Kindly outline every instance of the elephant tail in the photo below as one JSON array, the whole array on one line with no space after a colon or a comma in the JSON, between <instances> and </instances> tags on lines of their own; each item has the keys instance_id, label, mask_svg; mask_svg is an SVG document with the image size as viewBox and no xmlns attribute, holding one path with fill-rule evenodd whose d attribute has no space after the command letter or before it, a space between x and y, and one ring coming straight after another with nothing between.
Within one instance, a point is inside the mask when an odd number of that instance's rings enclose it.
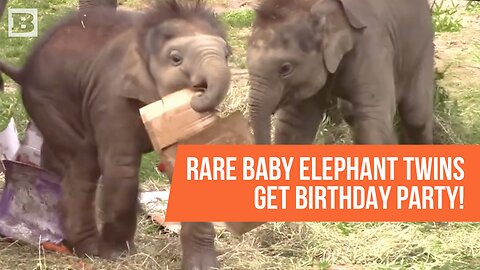
<instances>
[{"instance_id":1,"label":"elephant tail","mask_svg":"<svg viewBox=\"0 0 480 270\"><path fill-rule=\"evenodd\" d=\"M22 70L11 65L0 61L0 91L3 91L4 87L4 82L1 76L2 73L6 74L8 76L16 82L16 83L21 84L22 72Z\"/></svg>"},{"instance_id":2,"label":"elephant tail","mask_svg":"<svg viewBox=\"0 0 480 270\"><path fill-rule=\"evenodd\" d=\"M7 1L8 0L0 0L0 18L1 20L4 11L6 7Z\"/></svg>"},{"instance_id":3,"label":"elephant tail","mask_svg":"<svg viewBox=\"0 0 480 270\"><path fill-rule=\"evenodd\" d=\"M0 0L0 21L3 15L3 13L6 7L7 1L8 0ZM4 90L4 82L1 76L1 72L0 74L0 92Z\"/></svg>"}]
</instances>

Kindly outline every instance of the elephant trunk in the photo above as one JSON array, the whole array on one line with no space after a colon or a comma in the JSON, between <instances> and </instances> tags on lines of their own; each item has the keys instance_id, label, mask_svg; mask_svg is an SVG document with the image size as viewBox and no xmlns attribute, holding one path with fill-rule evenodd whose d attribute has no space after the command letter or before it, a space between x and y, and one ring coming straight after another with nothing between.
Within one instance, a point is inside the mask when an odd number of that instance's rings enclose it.
<instances>
[{"instance_id":1,"label":"elephant trunk","mask_svg":"<svg viewBox=\"0 0 480 270\"><path fill-rule=\"evenodd\" d=\"M206 112L215 109L224 99L229 89L230 85L231 73L227 61L222 56L213 56L203 57L204 60L201 63L198 68L198 73L194 81L195 86L206 84L207 88L206 90L193 97L191 101L191 105L194 110L198 112Z\"/></svg>"},{"instance_id":2,"label":"elephant trunk","mask_svg":"<svg viewBox=\"0 0 480 270\"><path fill-rule=\"evenodd\" d=\"M256 144L271 144L271 117L278 107L281 100L281 94L271 87L272 84L265 81L259 77L255 77L251 76L250 80L251 88L249 92L249 104L250 116L252 123L252 127Z\"/></svg>"}]
</instances>

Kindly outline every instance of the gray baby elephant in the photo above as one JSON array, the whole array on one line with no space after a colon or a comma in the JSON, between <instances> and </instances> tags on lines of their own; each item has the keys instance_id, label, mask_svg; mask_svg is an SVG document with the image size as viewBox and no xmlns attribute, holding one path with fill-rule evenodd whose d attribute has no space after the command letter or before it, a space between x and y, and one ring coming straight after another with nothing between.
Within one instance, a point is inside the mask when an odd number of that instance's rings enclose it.
<instances>
[{"instance_id":1,"label":"gray baby elephant","mask_svg":"<svg viewBox=\"0 0 480 270\"><path fill-rule=\"evenodd\" d=\"M278 112L278 121L275 134L275 142L279 144L309 144L313 141L325 110L325 97L331 95L343 100L349 115L349 125L353 128L354 142L358 144L388 144L397 143L393 123L394 115L398 109L408 144L431 144L433 140L434 48L433 40L434 34L431 16L427 0L303 0L296 1L283 0L263 0L257 9L252 34L249 40L247 64L250 76L251 89L249 93L250 113L256 144L270 144L271 114Z\"/></svg>"}]
</instances>

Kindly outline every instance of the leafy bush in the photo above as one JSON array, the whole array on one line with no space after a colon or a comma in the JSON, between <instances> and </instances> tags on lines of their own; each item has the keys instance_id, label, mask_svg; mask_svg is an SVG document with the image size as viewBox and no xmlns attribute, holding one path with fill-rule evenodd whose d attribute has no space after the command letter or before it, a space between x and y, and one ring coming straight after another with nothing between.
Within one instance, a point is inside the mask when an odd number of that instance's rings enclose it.
<instances>
[{"instance_id":1,"label":"leafy bush","mask_svg":"<svg viewBox=\"0 0 480 270\"><path fill-rule=\"evenodd\" d=\"M433 18L434 28L436 32L457 32L461 30L463 26L462 27L461 19L456 16L458 10L459 4L453 4L453 1L451 7L444 7L444 0L441 0L440 3L434 2L432 9L432 14Z\"/></svg>"},{"instance_id":2,"label":"leafy bush","mask_svg":"<svg viewBox=\"0 0 480 270\"><path fill-rule=\"evenodd\" d=\"M234 11L226 12L220 16L220 20L226 24L229 28L238 28L249 27L252 25L254 18L255 14L253 10L245 9L246 10Z\"/></svg>"}]
</instances>

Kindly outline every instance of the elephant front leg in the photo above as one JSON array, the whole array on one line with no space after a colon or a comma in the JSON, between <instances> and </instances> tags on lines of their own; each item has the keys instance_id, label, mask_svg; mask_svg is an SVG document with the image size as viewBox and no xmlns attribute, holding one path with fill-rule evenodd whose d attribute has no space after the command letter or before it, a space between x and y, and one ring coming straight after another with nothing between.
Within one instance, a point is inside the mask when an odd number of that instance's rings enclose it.
<instances>
[{"instance_id":1,"label":"elephant front leg","mask_svg":"<svg viewBox=\"0 0 480 270\"><path fill-rule=\"evenodd\" d=\"M355 108L355 113L352 121L353 123L353 137L355 144L396 144L397 141L393 123L395 110L395 104L390 106L369 107Z\"/></svg>"},{"instance_id":2,"label":"elephant front leg","mask_svg":"<svg viewBox=\"0 0 480 270\"><path fill-rule=\"evenodd\" d=\"M102 201L103 222L102 233L102 240L100 254L103 258L115 259L125 255L135 253L134 237L137 223L138 185L138 178L141 159L141 154L135 151L118 152L127 147L121 146L117 146L111 148L101 155L103 178Z\"/></svg>"},{"instance_id":3,"label":"elephant front leg","mask_svg":"<svg viewBox=\"0 0 480 270\"><path fill-rule=\"evenodd\" d=\"M434 72L432 66L434 66L432 57L425 55L424 58L411 79L411 81L407 88L411 89L402 89L407 93L400 104L399 109L401 119L404 126L407 144L433 144L433 139L434 107L433 109L434 101Z\"/></svg>"},{"instance_id":4,"label":"elephant front leg","mask_svg":"<svg viewBox=\"0 0 480 270\"><path fill-rule=\"evenodd\" d=\"M326 103L318 96L311 97L313 98L288 105L280 109L277 114L278 116L277 123L275 127L275 134L274 136L275 144L312 144L314 140L320 124L324 116L326 109Z\"/></svg>"},{"instance_id":5,"label":"elephant front leg","mask_svg":"<svg viewBox=\"0 0 480 270\"><path fill-rule=\"evenodd\" d=\"M87 255L92 256L98 255L98 247L99 233L97 228L95 210L95 197L98 179L100 174L95 151L89 151L83 147L70 161L64 178L62 182L63 192L61 206L63 214L63 227L65 234L67 245L71 247L76 255L81 256Z\"/></svg>"},{"instance_id":6,"label":"elephant front leg","mask_svg":"<svg viewBox=\"0 0 480 270\"><path fill-rule=\"evenodd\" d=\"M196 223L198 222L190 223L185 222L181 224L181 234L180 232L183 255L182 266L183 270L205 270L218 269L219 265L218 266L217 256L214 245L215 237L215 231L212 223Z\"/></svg>"}]
</instances>

